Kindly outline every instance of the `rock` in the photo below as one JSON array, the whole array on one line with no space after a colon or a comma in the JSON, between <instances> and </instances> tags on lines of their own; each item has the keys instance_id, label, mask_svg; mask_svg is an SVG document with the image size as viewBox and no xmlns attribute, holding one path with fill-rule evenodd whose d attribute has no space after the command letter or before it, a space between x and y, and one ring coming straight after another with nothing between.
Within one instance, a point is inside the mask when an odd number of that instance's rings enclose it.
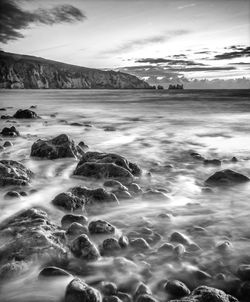
<instances>
[{"instance_id":1,"label":"rock","mask_svg":"<svg viewBox=\"0 0 250 302\"><path fill-rule=\"evenodd\" d=\"M82 234L72 241L70 249L75 256L84 260L87 260L92 261L97 260L100 256L99 252L95 245L90 241L88 236L86 234Z\"/></svg>"},{"instance_id":2,"label":"rock","mask_svg":"<svg viewBox=\"0 0 250 302\"><path fill-rule=\"evenodd\" d=\"M205 159L203 162L204 165L221 166L221 161L217 159Z\"/></svg>"},{"instance_id":3,"label":"rock","mask_svg":"<svg viewBox=\"0 0 250 302\"><path fill-rule=\"evenodd\" d=\"M99 292L93 288L89 286L81 280L75 278L67 286L65 295L64 302L101 302L101 296Z\"/></svg>"},{"instance_id":4,"label":"rock","mask_svg":"<svg viewBox=\"0 0 250 302\"><path fill-rule=\"evenodd\" d=\"M92 221L90 222L88 227L90 234L111 234L115 232L115 227L106 221L102 220L95 220L97 221Z\"/></svg>"},{"instance_id":5,"label":"rock","mask_svg":"<svg viewBox=\"0 0 250 302\"><path fill-rule=\"evenodd\" d=\"M3 136L8 136L15 137L20 136L20 134L18 130L13 126L9 127L9 128L7 127L3 128L0 134Z\"/></svg>"},{"instance_id":6,"label":"rock","mask_svg":"<svg viewBox=\"0 0 250 302\"><path fill-rule=\"evenodd\" d=\"M185 235L179 232L173 232L170 237L170 241L173 242L175 242L180 243L185 245L189 245L191 244L191 240Z\"/></svg>"},{"instance_id":7,"label":"rock","mask_svg":"<svg viewBox=\"0 0 250 302\"><path fill-rule=\"evenodd\" d=\"M237 273L241 280L246 281L250 281L250 264L243 264L239 266Z\"/></svg>"},{"instance_id":8,"label":"rock","mask_svg":"<svg viewBox=\"0 0 250 302\"><path fill-rule=\"evenodd\" d=\"M8 192L4 195L4 199L12 199L16 198L20 199L21 197L21 196L18 192L14 191L10 191Z\"/></svg>"},{"instance_id":9,"label":"rock","mask_svg":"<svg viewBox=\"0 0 250 302\"><path fill-rule=\"evenodd\" d=\"M67 214L63 216L61 220L61 224L63 228L67 228L74 222L78 223L82 225L86 225L88 222L88 218L86 216L73 214Z\"/></svg>"},{"instance_id":10,"label":"rock","mask_svg":"<svg viewBox=\"0 0 250 302\"><path fill-rule=\"evenodd\" d=\"M199 160L203 161L204 160L204 156L203 158L199 153L195 152L191 152L193 153L190 153L190 156L197 160Z\"/></svg>"},{"instance_id":11,"label":"rock","mask_svg":"<svg viewBox=\"0 0 250 302\"><path fill-rule=\"evenodd\" d=\"M175 256L178 257L182 257L185 253L186 252L185 248L183 244L179 244L174 247L174 251L173 251Z\"/></svg>"},{"instance_id":12,"label":"rock","mask_svg":"<svg viewBox=\"0 0 250 302\"><path fill-rule=\"evenodd\" d=\"M31 208L32 209L25 210L18 213L16 215L1 223L0 228L0 234L7 234L9 240L1 247L0 256L1 261L8 259L9 262L14 259L20 261L22 260L27 261L34 258L39 259L45 258L47 262L50 259L57 259L60 261L65 261L66 251L59 238L54 233L59 230L58 227L50 222L46 213L42 210Z\"/></svg>"},{"instance_id":13,"label":"rock","mask_svg":"<svg viewBox=\"0 0 250 302\"><path fill-rule=\"evenodd\" d=\"M245 282L241 285L240 289L240 293L241 297L245 299L250 297L250 282ZM246 299L245 301L247 301Z\"/></svg>"},{"instance_id":14,"label":"rock","mask_svg":"<svg viewBox=\"0 0 250 302\"><path fill-rule=\"evenodd\" d=\"M172 281L168 281L164 286L165 291L174 298L180 298L186 296L190 294L190 291L184 283L180 281L176 280L170 280Z\"/></svg>"},{"instance_id":15,"label":"rock","mask_svg":"<svg viewBox=\"0 0 250 302\"><path fill-rule=\"evenodd\" d=\"M32 105L31 104L30 109L36 109L37 107L37 105Z\"/></svg>"},{"instance_id":16,"label":"rock","mask_svg":"<svg viewBox=\"0 0 250 302\"><path fill-rule=\"evenodd\" d=\"M4 148L5 146L5 148L13 146L13 144L9 141L5 141L3 145Z\"/></svg>"},{"instance_id":17,"label":"rock","mask_svg":"<svg viewBox=\"0 0 250 302\"><path fill-rule=\"evenodd\" d=\"M135 301L140 302L157 302L157 301L153 296L146 294L142 294L144 295L139 296L137 300Z\"/></svg>"},{"instance_id":18,"label":"rock","mask_svg":"<svg viewBox=\"0 0 250 302\"><path fill-rule=\"evenodd\" d=\"M4 108L0 108L0 111L6 111L8 109Z\"/></svg>"},{"instance_id":19,"label":"rock","mask_svg":"<svg viewBox=\"0 0 250 302\"><path fill-rule=\"evenodd\" d=\"M235 156L233 158L232 156L231 162L235 163L239 161L238 160Z\"/></svg>"},{"instance_id":20,"label":"rock","mask_svg":"<svg viewBox=\"0 0 250 302\"><path fill-rule=\"evenodd\" d=\"M31 150L31 156L49 159L66 158L76 158L81 155L79 154L75 145L74 141L69 138L66 134L62 134L50 140L44 140L40 139L38 140L32 145Z\"/></svg>"},{"instance_id":21,"label":"rock","mask_svg":"<svg viewBox=\"0 0 250 302\"><path fill-rule=\"evenodd\" d=\"M209 185L215 186L226 185L230 185L244 183L250 180L247 176L244 175L229 169L224 169L226 170L223 170L216 172L205 181L206 184Z\"/></svg>"},{"instance_id":22,"label":"rock","mask_svg":"<svg viewBox=\"0 0 250 302\"><path fill-rule=\"evenodd\" d=\"M73 222L69 227L67 231L66 230L66 235L69 236L74 236L74 237L82 234L86 234L88 233L88 229L87 226L83 226L82 224L75 222Z\"/></svg>"},{"instance_id":23,"label":"rock","mask_svg":"<svg viewBox=\"0 0 250 302\"><path fill-rule=\"evenodd\" d=\"M104 297L102 301L105 302L123 302L119 299L120 298L114 295L112 295Z\"/></svg>"},{"instance_id":24,"label":"rock","mask_svg":"<svg viewBox=\"0 0 250 302\"><path fill-rule=\"evenodd\" d=\"M12 117L13 116L7 115L1 115L1 119L11 119Z\"/></svg>"},{"instance_id":25,"label":"rock","mask_svg":"<svg viewBox=\"0 0 250 302\"><path fill-rule=\"evenodd\" d=\"M1 280L5 281L11 278L15 278L23 272L28 270L29 269L27 263L26 263L22 261L17 261L13 260L13 261L6 263L0 267L0 282Z\"/></svg>"},{"instance_id":26,"label":"rock","mask_svg":"<svg viewBox=\"0 0 250 302\"><path fill-rule=\"evenodd\" d=\"M140 283L137 287L134 294L134 298L133 296L135 302L137 301L139 297L146 294L148 295L152 295L152 292L148 286L143 283Z\"/></svg>"},{"instance_id":27,"label":"rock","mask_svg":"<svg viewBox=\"0 0 250 302\"><path fill-rule=\"evenodd\" d=\"M129 245L129 241L127 237L123 235L118 239L118 242L121 248L125 248Z\"/></svg>"},{"instance_id":28,"label":"rock","mask_svg":"<svg viewBox=\"0 0 250 302\"><path fill-rule=\"evenodd\" d=\"M129 294L122 292L118 291L116 295L120 299L124 302L132 302L132 298Z\"/></svg>"},{"instance_id":29,"label":"rock","mask_svg":"<svg viewBox=\"0 0 250 302\"><path fill-rule=\"evenodd\" d=\"M132 198L131 194L127 191L116 191L114 192L115 196L119 199L117 200L121 200L132 199Z\"/></svg>"},{"instance_id":30,"label":"rock","mask_svg":"<svg viewBox=\"0 0 250 302\"><path fill-rule=\"evenodd\" d=\"M71 274L64 270L60 268L52 266L48 266L50 267L46 267L41 270L39 274L39 277L57 277L64 276L68 277L72 276Z\"/></svg>"},{"instance_id":31,"label":"rock","mask_svg":"<svg viewBox=\"0 0 250 302\"><path fill-rule=\"evenodd\" d=\"M24 110L20 109L13 115L14 118L21 119L33 119L38 118L38 116L34 111L27 109Z\"/></svg>"},{"instance_id":32,"label":"rock","mask_svg":"<svg viewBox=\"0 0 250 302\"><path fill-rule=\"evenodd\" d=\"M111 251L111 253L121 249L120 245L119 244L117 239L113 238L108 238L104 240L102 244L104 254L105 252L110 253Z\"/></svg>"},{"instance_id":33,"label":"rock","mask_svg":"<svg viewBox=\"0 0 250 302\"><path fill-rule=\"evenodd\" d=\"M127 186L130 193L132 192L133 193L137 194L142 193L142 190L139 185L135 183L130 183L132 184L128 184L128 186Z\"/></svg>"},{"instance_id":34,"label":"rock","mask_svg":"<svg viewBox=\"0 0 250 302\"><path fill-rule=\"evenodd\" d=\"M188 301L201 302L207 301L212 302L235 302L239 301L235 298L227 294L221 290L205 286L201 286L197 288L196 288L189 297L185 300L183 301L190 302Z\"/></svg>"},{"instance_id":35,"label":"rock","mask_svg":"<svg viewBox=\"0 0 250 302\"><path fill-rule=\"evenodd\" d=\"M127 187L126 187L119 182L119 181L111 179L112 180L106 180L103 185L103 186L108 187L110 187L115 190L122 191L126 191L128 190Z\"/></svg>"},{"instance_id":36,"label":"rock","mask_svg":"<svg viewBox=\"0 0 250 302\"><path fill-rule=\"evenodd\" d=\"M137 238L130 240L130 244L131 246L140 250L145 250L150 249L150 247L146 240L142 238Z\"/></svg>"},{"instance_id":37,"label":"rock","mask_svg":"<svg viewBox=\"0 0 250 302\"><path fill-rule=\"evenodd\" d=\"M27 185L31 180L32 175L33 177L33 173L19 162L11 160L0 160L0 187L11 185L18 185L16 186Z\"/></svg>"},{"instance_id":38,"label":"rock","mask_svg":"<svg viewBox=\"0 0 250 302\"><path fill-rule=\"evenodd\" d=\"M89 189L85 187L83 187L77 186L79 187L75 187L70 190L73 194L79 198L84 199L85 201L85 205L99 204L102 203L114 203L118 204L119 203L115 195L112 193L107 192L105 189L101 188L93 189Z\"/></svg>"},{"instance_id":39,"label":"rock","mask_svg":"<svg viewBox=\"0 0 250 302\"><path fill-rule=\"evenodd\" d=\"M232 252L233 247L231 243L229 241L226 241L222 242L218 244L217 244L216 248L218 252L223 253L223 254Z\"/></svg>"},{"instance_id":40,"label":"rock","mask_svg":"<svg viewBox=\"0 0 250 302\"><path fill-rule=\"evenodd\" d=\"M171 253L174 251L174 247L173 245L168 243L166 243L162 244L158 249L158 252Z\"/></svg>"},{"instance_id":41,"label":"rock","mask_svg":"<svg viewBox=\"0 0 250 302\"><path fill-rule=\"evenodd\" d=\"M134 176L141 176L141 169L135 164L130 162L123 157L116 154L105 153L93 152L86 152L82 157L77 166L74 172L74 175L89 177L93 177L98 179L103 178L112 178L116 180L122 180L131 182Z\"/></svg>"},{"instance_id":42,"label":"rock","mask_svg":"<svg viewBox=\"0 0 250 302\"><path fill-rule=\"evenodd\" d=\"M166 194L158 190L155 190L151 189L147 191L142 194L142 198L146 200L168 200L169 198Z\"/></svg>"},{"instance_id":43,"label":"rock","mask_svg":"<svg viewBox=\"0 0 250 302\"><path fill-rule=\"evenodd\" d=\"M117 287L115 283L109 282L103 282L101 286L101 290L103 294L108 296L113 295L115 295L117 292Z\"/></svg>"},{"instance_id":44,"label":"rock","mask_svg":"<svg viewBox=\"0 0 250 302\"><path fill-rule=\"evenodd\" d=\"M55 206L64 209L62 210L71 211L82 210L84 206L85 201L82 199L76 196L70 192L64 192L66 193L61 193L56 196L52 201L52 202Z\"/></svg>"}]
</instances>

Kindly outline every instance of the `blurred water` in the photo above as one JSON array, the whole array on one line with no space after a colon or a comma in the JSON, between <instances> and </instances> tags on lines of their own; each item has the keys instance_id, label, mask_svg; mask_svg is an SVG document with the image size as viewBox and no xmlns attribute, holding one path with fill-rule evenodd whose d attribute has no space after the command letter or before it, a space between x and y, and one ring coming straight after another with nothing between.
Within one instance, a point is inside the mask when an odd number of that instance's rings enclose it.
<instances>
[{"instance_id":1,"label":"blurred water","mask_svg":"<svg viewBox=\"0 0 250 302\"><path fill-rule=\"evenodd\" d=\"M83 141L89 146L91 151L99 151L117 153L139 164L144 169L144 176L136 181L144 188L161 188L169 191L170 201L136 199L128 201L122 201L119 207L107 208L89 213L89 218L103 218L114 224L125 234L131 231L139 231L146 225L162 236L161 240L145 258L140 259L130 251L125 255L136 263L139 269L130 274L120 273L114 264L112 269L107 269L107 259L103 259L87 278L94 280L103 277L122 283L127 278L146 280L153 288L156 282L179 272L183 277L183 270L189 272L193 267L206 270L213 276L222 271L217 261L223 262L223 257L217 254L215 247L218 242L228 239L233 244L234 252L224 265L230 278L239 262L246 258L250 247L250 222L249 218L250 204L250 184L224 189L216 189L214 193L208 194L202 191L203 184L207 177L221 168L203 166L201 162L196 161L190 156L190 152L195 151L208 158L218 158L223 160L222 168L230 168L250 176L250 141L249 137L250 125L250 91L224 90L197 91L111 90L28 90L5 91L2 90L0 96L1 107L11 107L4 114L13 114L18 109L38 105L35 110L42 119L31 121L18 120L11 122L0 120L1 129L7 125L15 125L22 136L11 140L14 146L1 152L1 159L9 159L21 161L34 172L36 176L29 189L39 189L36 193L18 200L4 200L5 189L0 191L0 222L24 207L37 205L46 208L52 220L59 223L63 213L51 205L51 201L55 195L78 184L94 187L101 186L102 182L88 181L72 178L71 175L77 163L75 159L35 160L30 158L30 149L33 142L39 138L50 138L62 133L66 133L77 142ZM180 231L187 235L202 248L202 253L181 263L177 262L167 263L164 255L157 254L156 250L163 243L169 241L170 233L175 230ZM6 301L35 301L33 293L43 292L43 285L26 282L32 277L31 271L23 278L27 281L6 284L5 293ZM189 230L194 226L206 227L207 236L194 234ZM150 278L145 277L144 261L148 263L152 274ZM47 301L58 301L58 288L53 295L49 292ZM165 220L157 216L163 213L170 213L172 218ZM229 161L234 155L240 160L236 164ZM14 298L6 293L15 288ZM105 131L105 127L114 127L114 131ZM146 176L146 171L151 171L151 178ZM170 163L174 168L166 168ZM70 123L79 123L78 127Z\"/></svg>"}]
</instances>

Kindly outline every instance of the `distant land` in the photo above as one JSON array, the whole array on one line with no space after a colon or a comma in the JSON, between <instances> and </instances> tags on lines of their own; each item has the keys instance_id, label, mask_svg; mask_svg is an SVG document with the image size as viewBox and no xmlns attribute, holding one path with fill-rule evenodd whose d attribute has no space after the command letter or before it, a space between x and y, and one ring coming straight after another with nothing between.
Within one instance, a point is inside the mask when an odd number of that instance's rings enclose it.
<instances>
[{"instance_id":1,"label":"distant land","mask_svg":"<svg viewBox=\"0 0 250 302\"><path fill-rule=\"evenodd\" d=\"M77 66L33 56L16 54L0 51L0 88L11 89L151 89L152 87L146 82L133 75L117 71L107 71Z\"/></svg>"}]
</instances>

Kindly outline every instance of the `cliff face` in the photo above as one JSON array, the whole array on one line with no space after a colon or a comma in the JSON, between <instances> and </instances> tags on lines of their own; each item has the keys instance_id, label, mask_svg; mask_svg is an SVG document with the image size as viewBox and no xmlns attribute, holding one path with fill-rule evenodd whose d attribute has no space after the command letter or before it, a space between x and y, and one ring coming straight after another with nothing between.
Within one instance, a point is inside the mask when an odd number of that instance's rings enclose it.
<instances>
[{"instance_id":1,"label":"cliff face","mask_svg":"<svg viewBox=\"0 0 250 302\"><path fill-rule=\"evenodd\" d=\"M151 88L149 84L132 75L124 73L111 71L105 71L77 66L30 56L7 53L0 50L0 88L11 88L15 89L19 88L32 89L87 89L91 88L94 89L147 89Z\"/></svg>"}]
</instances>

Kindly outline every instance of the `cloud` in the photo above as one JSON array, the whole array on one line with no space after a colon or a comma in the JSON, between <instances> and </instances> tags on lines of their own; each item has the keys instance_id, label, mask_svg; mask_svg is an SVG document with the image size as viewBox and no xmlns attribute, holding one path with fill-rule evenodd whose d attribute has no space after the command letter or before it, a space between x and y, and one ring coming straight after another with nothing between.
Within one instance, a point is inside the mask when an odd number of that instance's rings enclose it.
<instances>
[{"instance_id":1,"label":"cloud","mask_svg":"<svg viewBox=\"0 0 250 302\"><path fill-rule=\"evenodd\" d=\"M196 6L196 4L194 3L190 3L192 4L189 4L177 7L177 9L181 10L184 9Z\"/></svg>"},{"instance_id":2,"label":"cloud","mask_svg":"<svg viewBox=\"0 0 250 302\"><path fill-rule=\"evenodd\" d=\"M71 5L58 5L52 8L48 9L38 9L32 12L27 10L22 9L14 0L0 0L0 42L5 43L9 41L18 39L24 37L20 30L28 28L30 24L43 24L50 25L62 23L73 23L79 21L83 21L86 17L79 9Z\"/></svg>"},{"instance_id":3,"label":"cloud","mask_svg":"<svg viewBox=\"0 0 250 302\"><path fill-rule=\"evenodd\" d=\"M222 54L215 55L214 58L216 60L232 59L236 58L249 57L250 55L250 47L243 47L231 46L231 49L234 49L234 51L222 53Z\"/></svg>"},{"instance_id":4,"label":"cloud","mask_svg":"<svg viewBox=\"0 0 250 302\"><path fill-rule=\"evenodd\" d=\"M143 63L156 64L160 64L165 63L168 65L172 65L193 66L206 66L202 63L200 63L190 60L174 59L158 58L141 58L143 59L136 60L135 63Z\"/></svg>"},{"instance_id":5,"label":"cloud","mask_svg":"<svg viewBox=\"0 0 250 302\"><path fill-rule=\"evenodd\" d=\"M103 53L108 54L112 54L125 53L135 49L157 43L162 43L170 40L171 39L190 33L188 30L174 30L172 31L167 31L160 35L157 35L148 37L141 39L137 39L130 41L124 43L117 47L116 48L104 51Z\"/></svg>"}]
</instances>

